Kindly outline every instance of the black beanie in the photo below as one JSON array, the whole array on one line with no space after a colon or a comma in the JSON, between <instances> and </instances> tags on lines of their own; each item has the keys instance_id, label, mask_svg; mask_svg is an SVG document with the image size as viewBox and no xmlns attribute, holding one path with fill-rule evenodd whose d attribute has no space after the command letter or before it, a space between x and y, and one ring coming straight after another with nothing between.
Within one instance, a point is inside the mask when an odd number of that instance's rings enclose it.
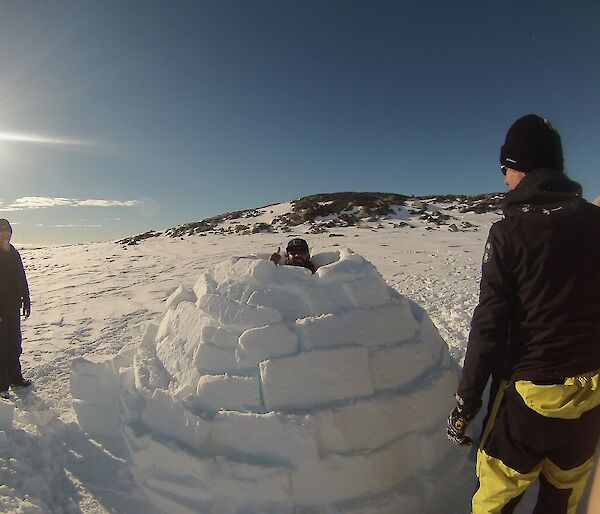
<instances>
[{"instance_id":1,"label":"black beanie","mask_svg":"<svg viewBox=\"0 0 600 514\"><path fill-rule=\"evenodd\" d=\"M309 252L309 248L307 242L303 239L299 238L295 238L290 240L287 246L286 251L289 253L296 251L297 252Z\"/></svg>"},{"instance_id":2,"label":"black beanie","mask_svg":"<svg viewBox=\"0 0 600 514\"><path fill-rule=\"evenodd\" d=\"M506 134L505 144L501 147L500 163L506 167L521 171L526 173L539 168L549 168L563 172L563 157L561 139L559 134L554 128L549 121L534 114L529 114L515 121Z\"/></svg>"}]
</instances>

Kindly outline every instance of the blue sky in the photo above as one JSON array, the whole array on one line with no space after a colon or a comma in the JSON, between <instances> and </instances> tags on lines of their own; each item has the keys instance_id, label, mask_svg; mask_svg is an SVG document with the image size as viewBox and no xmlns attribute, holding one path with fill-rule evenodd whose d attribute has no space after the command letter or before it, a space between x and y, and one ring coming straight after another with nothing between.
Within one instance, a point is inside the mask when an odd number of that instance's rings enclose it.
<instances>
[{"instance_id":1,"label":"blue sky","mask_svg":"<svg viewBox=\"0 0 600 514\"><path fill-rule=\"evenodd\" d=\"M568 173L583 185L585 198L600 196L600 99L600 30L600 4L596 1L376 1L198 0L32 1L0 0L0 215L13 221L15 243L67 243L114 239L152 229L157 230L225 212L285 201L312 193L340 191L387 191L405 194L476 193L504 190L497 157L507 129L516 118L533 111L550 119L562 134Z\"/></svg>"}]
</instances>

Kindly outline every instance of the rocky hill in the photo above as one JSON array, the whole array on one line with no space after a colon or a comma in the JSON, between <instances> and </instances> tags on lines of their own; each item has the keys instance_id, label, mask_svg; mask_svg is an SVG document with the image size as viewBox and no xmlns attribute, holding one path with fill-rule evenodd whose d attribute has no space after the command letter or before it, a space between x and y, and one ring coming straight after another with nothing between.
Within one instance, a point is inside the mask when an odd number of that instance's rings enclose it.
<instances>
[{"instance_id":1,"label":"rocky hill","mask_svg":"<svg viewBox=\"0 0 600 514\"><path fill-rule=\"evenodd\" d=\"M414 197L391 193L365 192L340 192L310 195L285 203L268 205L260 208L231 212L170 228L162 232L153 230L117 241L120 244L134 245L144 240L158 236L177 237L212 234L248 234L262 232L290 232L295 226L304 225L308 233L324 232L337 227L359 226L364 223L386 220L397 220L397 226L410 226L411 221L417 219L435 226L448 225L451 231L456 225L453 221L454 213L483 213L499 211L506 193L493 193L478 195L445 195Z\"/></svg>"}]
</instances>

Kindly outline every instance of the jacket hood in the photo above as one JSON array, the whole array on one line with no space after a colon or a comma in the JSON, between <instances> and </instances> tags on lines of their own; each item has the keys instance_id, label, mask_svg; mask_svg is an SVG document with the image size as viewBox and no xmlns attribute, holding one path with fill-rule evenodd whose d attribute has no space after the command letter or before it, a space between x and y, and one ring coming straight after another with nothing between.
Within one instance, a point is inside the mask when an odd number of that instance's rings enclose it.
<instances>
[{"instance_id":1,"label":"jacket hood","mask_svg":"<svg viewBox=\"0 0 600 514\"><path fill-rule=\"evenodd\" d=\"M503 211L506 216L513 216L523 218L536 223L555 226L576 223L581 215L585 201L581 198L582 190L581 185L570 179L563 173L556 170L543 168L528 172L516 188L508 193L503 204Z\"/></svg>"}]
</instances>

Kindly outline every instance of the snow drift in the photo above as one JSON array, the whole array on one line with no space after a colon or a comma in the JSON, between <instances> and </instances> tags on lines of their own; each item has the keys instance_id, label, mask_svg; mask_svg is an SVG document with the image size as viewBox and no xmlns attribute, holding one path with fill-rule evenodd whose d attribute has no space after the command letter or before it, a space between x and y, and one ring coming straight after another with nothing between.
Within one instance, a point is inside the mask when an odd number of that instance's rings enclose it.
<instances>
[{"instance_id":1,"label":"snow drift","mask_svg":"<svg viewBox=\"0 0 600 514\"><path fill-rule=\"evenodd\" d=\"M453 449L446 439L444 426L457 384L457 365L424 310L388 286L375 267L359 255L347 249L314 255L317 273L297 267L275 266L263 256L233 257L199 276L192 290L181 286L168 298L164 315L141 332L136 344L103 361L78 360L73 363L70 384L80 427L99 437L122 437L128 448L133 476L157 507L169 513L313 513L390 514L441 511L448 492L459 483L466 453Z\"/></svg>"}]
</instances>

